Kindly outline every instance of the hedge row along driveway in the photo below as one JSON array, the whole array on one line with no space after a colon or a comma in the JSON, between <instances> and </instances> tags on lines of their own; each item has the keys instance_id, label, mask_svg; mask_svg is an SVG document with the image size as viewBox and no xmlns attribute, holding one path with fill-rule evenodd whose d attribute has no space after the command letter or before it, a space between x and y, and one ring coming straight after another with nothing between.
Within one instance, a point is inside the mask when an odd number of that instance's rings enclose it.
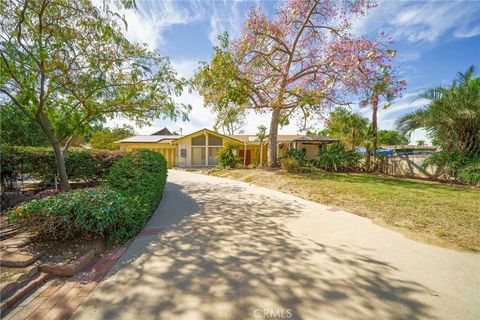
<instances>
[{"instance_id":1,"label":"hedge row along driveway","mask_svg":"<svg viewBox=\"0 0 480 320\"><path fill-rule=\"evenodd\" d=\"M29 201L11 210L8 214L10 220L35 228L40 238L63 240L86 236L92 236L105 238L112 242L121 242L136 235L146 223L161 200L167 177L167 164L165 159L161 154L151 151L143 150L127 154L116 162L110 169L106 178L106 183L96 188L75 190L41 199Z\"/></svg>"}]
</instances>

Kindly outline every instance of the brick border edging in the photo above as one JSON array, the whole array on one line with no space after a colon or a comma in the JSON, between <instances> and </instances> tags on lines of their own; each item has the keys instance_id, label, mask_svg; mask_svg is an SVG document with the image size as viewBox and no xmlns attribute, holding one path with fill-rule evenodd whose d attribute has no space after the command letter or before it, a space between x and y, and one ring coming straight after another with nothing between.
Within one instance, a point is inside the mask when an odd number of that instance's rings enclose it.
<instances>
[{"instance_id":1,"label":"brick border edging","mask_svg":"<svg viewBox=\"0 0 480 320\"><path fill-rule=\"evenodd\" d=\"M160 234L161 229L143 229L137 236L130 239L123 245L86 266L85 270L69 278L60 278L62 283L47 282L45 289L25 305L14 309L6 310L10 313L7 316L13 319L19 317L23 319L33 319L46 318L53 320L67 319L83 304L90 294L112 269L129 248L134 241L145 236L150 236ZM51 275L44 273L40 273L46 278Z\"/></svg>"},{"instance_id":2,"label":"brick border edging","mask_svg":"<svg viewBox=\"0 0 480 320\"><path fill-rule=\"evenodd\" d=\"M60 276L72 276L76 274L85 268L93 259L96 253L95 249L90 249L83 255L79 258L73 262L66 264L62 263L54 264L41 264L39 267L40 271Z\"/></svg>"},{"instance_id":3,"label":"brick border edging","mask_svg":"<svg viewBox=\"0 0 480 320\"><path fill-rule=\"evenodd\" d=\"M33 279L25 286L16 291L13 295L6 299L1 302L0 307L0 313L4 313L5 311L9 310L11 306L18 302L30 293L30 292L43 283L47 281L49 274L45 273L39 273L38 276Z\"/></svg>"}]
</instances>

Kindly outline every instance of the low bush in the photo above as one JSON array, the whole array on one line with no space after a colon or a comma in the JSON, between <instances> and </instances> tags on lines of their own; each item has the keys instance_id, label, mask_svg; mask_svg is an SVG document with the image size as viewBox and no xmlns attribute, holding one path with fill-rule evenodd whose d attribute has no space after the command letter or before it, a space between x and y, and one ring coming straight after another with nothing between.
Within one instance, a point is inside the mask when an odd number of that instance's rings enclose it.
<instances>
[{"instance_id":1,"label":"low bush","mask_svg":"<svg viewBox=\"0 0 480 320\"><path fill-rule=\"evenodd\" d=\"M137 216L136 203L118 192L109 188L91 188L77 190L27 202L9 211L8 216L9 220L18 222L23 225L33 227L38 233L38 237L42 239L58 239L62 240L85 236L90 236L106 238L112 242L124 240L136 234L143 225Z\"/></svg>"},{"instance_id":2,"label":"low bush","mask_svg":"<svg viewBox=\"0 0 480 320\"><path fill-rule=\"evenodd\" d=\"M304 173L316 173L318 171L311 163L307 163L306 165L301 167L301 172Z\"/></svg>"},{"instance_id":3,"label":"low bush","mask_svg":"<svg viewBox=\"0 0 480 320\"><path fill-rule=\"evenodd\" d=\"M131 199L138 200L141 204L140 210L146 211L148 215L154 210L160 201L166 183L167 175L167 163L164 157L159 153L148 150L142 150L130 153L123 157L114 164L110 170L107 177L107 184L114 189Z\"/></svg>"},{"instance_id":4,"label":"low bush","mask_svg":"<svg viewBox=\"0 0 480 320\"><path fill-rule=\"evenodd\" d=\"M290 173L297 173L301 171L301 167L297 159L289 158L285 157L280 160L281 168L285 170Z\"/></svg>"},{"instance_id":5,"label":"low bush","mask_svg":"<svg viewBox=\"0 0 480 320\"><path fill-rule=\"evenodd\" d=\"M425 168L431 165L440 167L447 172L449 176L458 181L469 184L480 184L480 156L477 156L449 150L444 150L434 154L423 162L423 167Z\"/></svg>"},{"instance_id":6,"label":"low bush","mask_svg":"<svg viewBox=\"0 0 480 320\"><path fill-rule=\"evenodd\" d=\"M281 159L280 157L280 162L284 159L293 159L297 161L300 166L304 166L308 164L308 160L306 154L303 150L297 149L288 149L286 153Z\"/></svg>"},{"instance_id":7,"label":"low bush","mask_svg":"<svg viewBox=\"0 0 480 320\"><path fill-rule=\"evenodd\" d=\"M330 144L320 148L318 156L318 160L315 162L317 166L325 170L331 170L335 171L342 170L352 170L358 167L360 162L361 156L356 150L352 150L346 149L343 144Z\"/></svg>"},{"instance_id":8,"label":"low bush","mask_svg":"<svg viewBox=\"0 0 480 320\"><path fill-rule=\"evenodd\" d=\"M480 185L480 160L478 161L474 161L470 163L464 167L460 169L459 170L458 177L460 181L470 184L475 185Z\"/></svg>"},{"instance_id":9,"label":"low bush","mask_svg":"<svg viewBox=\"0 0 480 320\"><path fill-rule=\"evenodd\" d=\"M237 144L233 143L227 143L224 147L220 149L218 153L216 158L218 162L218 166L222 168L235 168L240 161L240 158L236 155L236 151L237 151L239 147Z\"/></svg>"}]
</instances>

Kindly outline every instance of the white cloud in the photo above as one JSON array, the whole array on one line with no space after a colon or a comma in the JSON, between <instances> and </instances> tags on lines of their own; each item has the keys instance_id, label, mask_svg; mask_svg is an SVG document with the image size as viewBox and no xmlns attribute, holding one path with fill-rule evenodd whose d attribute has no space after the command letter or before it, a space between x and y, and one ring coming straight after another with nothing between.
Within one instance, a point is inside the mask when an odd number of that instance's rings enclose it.
<instances>
[{"instance_id":1,"label":"white cloud","mask_svg":"<svg viewBox=\"0 0 480 320\"><path fill-rule=\"evenodd\" d=\"M480 15L480 7L476 1L380 1L378 6L372 10L367 16L360 19L354 24L354 31L358 34L363 34L373 32L385 31L397 40L401 39L405 39L410 42L419 42L424 41L433 43L451 32L456 37L470 37L479 34L480 30L469 32L473 29L470 26L478 24Z\"/></svg>"},{"instance_id":2,"label":"white cloud","mask_svg":"<svg viewBox=\"0 0 480 320\"><path fill-rule=\"evenodd\" d=\"M189 1L187 6L185 1L164 0L158 1L145 1L137 1L137 10L127 10L123 9L119 11L119 14L124 16L128 26L124 33L128 40L141 43L145 43L151 49L158 49L163 44L163 32L173 25L186 24L201 20L205 17L205 10L195 1Z\"/></svg>"},{"instance_id":3,"label":"white cloud","mask_svg":"<svg viewBox=\"0 0 480 320\"><path fill-rule=\"evenodd\" d=\"M478 27L470 27L460 28L456 31L454 32L454 36L458 38L467 38L476 36L480 35L480 25L476 26Z\"/></svg>"},{"instance_id":4,"label":"white cloud","mask_svg":"<svg viewBox=\"0 0 480 320\"><path fill-rule=\"evenodd\" d=\"M226 31L228 32L230 37L234 38L238 36L242 21L239 10L238 5L238 1L234 0L235 1L224 0L223 2L217 1L212 9L212 15L209 17L210 21L209 39L213 46L219 43L217 39L219 35Z\"/></svg>"}]
</instances>

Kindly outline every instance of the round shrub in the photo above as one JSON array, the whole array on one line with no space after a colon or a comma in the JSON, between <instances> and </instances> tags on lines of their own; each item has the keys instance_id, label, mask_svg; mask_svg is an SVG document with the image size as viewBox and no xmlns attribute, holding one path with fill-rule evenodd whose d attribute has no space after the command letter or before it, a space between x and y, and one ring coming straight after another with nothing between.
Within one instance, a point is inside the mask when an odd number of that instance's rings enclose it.
<instances>
[{"instance_id":1,"label":"round shrub","mask_svg":"<svg viewBox=\"0 0 480 320\"><path fill-rule=\"evenodd\" d=\"M109 186L126 196L137 201L141 204L140 210L145 211L149 216L156 207L161 199L166 182L167 176L167 163L164 157L159 153L147 150L142 150L128 154L116 162L111 168L106 180Z\"/></svg>"},{"instance_id":2,"label":"round shrub","mask_svg":"<svg viewBox=\"0 0 480 320\"><path fill-rule=\"evenodd\" d=\"M105 238L112 242L125 240L133 236L142 228L145 221L137 218L135 202L116 191L108 188L88 188L77 190L27 202L9 211L8 216L9 220L18 222L23 225L32 226L38 233L38 237L42 239L59 239L63 240L86 236L91 236Z\"/></svg>"},{"instance_id":3,"label":"round shrub","mask_svg":"<svg viewBox=\"0 0 480 320\"><path fill-rule=\"evenodd\" d=\"M218 166L222 168L235 168L240 161L240 158L236 155L236 151L237 151L239 147L238 144L232 143L227 143L224 147L220 149L216 157L218 161Z\"/></svg>"}]
</instances>

